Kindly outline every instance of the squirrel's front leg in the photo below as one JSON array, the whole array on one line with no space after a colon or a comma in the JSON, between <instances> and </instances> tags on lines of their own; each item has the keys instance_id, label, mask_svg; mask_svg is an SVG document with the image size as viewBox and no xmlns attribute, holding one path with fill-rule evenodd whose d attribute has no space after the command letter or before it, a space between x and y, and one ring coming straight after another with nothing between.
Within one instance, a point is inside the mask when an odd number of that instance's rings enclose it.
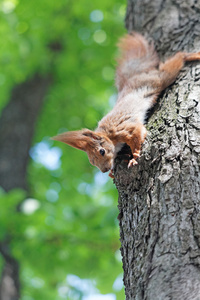
<instances>
[{"instance_id":1,"label":"squirrel's front leg","mask_svg":"<svg viewBox=\"0 0 200 300\"><path fill-rule=\"evenodd\" d=\"M132 152L133 158L129 161L128 165L128 169L129 168L137 164L137 163L136 159L141 156L140 155L141 146L144 141L146 137L147 133L145 126L143 124L139 123L138 125L137 123L133 132L132 138L130 139L129 143L127 143L130 147Z\"/></svg>"},{"instance_id":2,"label":"squirrel's front leg","mask_svg":"<svg viewBox=\"0 0 200 300\"><path fill-rule=\"evenodd\" d=\"M140 155L141 146L144 141L146 137L147 132L145 126L141 123L136 123L129 126L128 126L119 134L118 139L119 137L118 141L121 142L126 143L131 149L131 150L133 157L129 162L128 164L128 168L133 166L137 164L137 162L136 160Z\"/></svg>"}]
</instances>

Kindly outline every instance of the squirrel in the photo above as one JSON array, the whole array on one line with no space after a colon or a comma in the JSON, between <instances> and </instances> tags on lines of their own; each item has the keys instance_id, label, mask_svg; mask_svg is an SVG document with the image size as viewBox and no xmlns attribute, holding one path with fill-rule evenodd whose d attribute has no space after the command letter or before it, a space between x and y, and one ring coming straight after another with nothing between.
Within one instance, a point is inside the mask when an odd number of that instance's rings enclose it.
<instances>
[{"instance_id":1,"label":"squirrel","mask_svg":"<svg viewBox=\"0 0 200 300\"><path fill-rule=\"evenodd\" d=\"M200 60L200 52L196 53L191 53L179 52L162 63L159 59L154 47L153 43L149 43L140 33L133 32L122 37L119 43L119 47L121 53L116 70L116 76L115 80L118 93L118 98L114 107L110 112L99 121L98 126L94 131L88 129L84 129L77 131L66 132L52 138L52 139L63 142L71 146L86 152L91 164L97 167L103 172L109 172L109 177L114 178L113 169L114 159L125 143L131 148L132 156L128 163L128 168L137 164L136 159L140 156L141 146L145 139L147 132L144 123L147 112L155 103L160 93L166 88L174 82L179 72L183 67L185 62L189 61Z\"/></svg>"}]
</instances>

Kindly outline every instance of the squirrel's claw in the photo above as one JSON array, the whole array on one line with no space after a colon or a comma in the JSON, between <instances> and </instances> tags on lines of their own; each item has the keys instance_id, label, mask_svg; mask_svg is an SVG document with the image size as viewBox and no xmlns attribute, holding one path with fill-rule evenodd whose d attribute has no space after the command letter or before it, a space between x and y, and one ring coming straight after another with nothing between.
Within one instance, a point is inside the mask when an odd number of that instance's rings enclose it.
<instances>
[{"instance_id":1,"label":"squirrel's claw","mask_svg":"<svg viewBox=\"0 0 200 300\"><path fill-rule=\"evenodd\" d=\"M110 176L108 177L112 177L110 178L114 179L113 169L111 169L108 175Z\"/></svg>"},{"instance_id":2,"label":"squirrel's claw","mask_svg":"<svg viewBox=\"0 0 200 300\"><path fill-rule=\"evenodd\" d=\"M128 168L133 167L133 166L138 164L136 160L134 158L130 160L128 164Z\"/></svg>"},{"instance_id":3,"label":"squirrel's claw","mask_svg":"<svg viewBox=\"0 0 200 300\"><path fill-rule=\"evenodd\" d=\"M133 154L133 157L136 158L140 157L140 150L136 150Z\"/></svg>"}]
</instances>

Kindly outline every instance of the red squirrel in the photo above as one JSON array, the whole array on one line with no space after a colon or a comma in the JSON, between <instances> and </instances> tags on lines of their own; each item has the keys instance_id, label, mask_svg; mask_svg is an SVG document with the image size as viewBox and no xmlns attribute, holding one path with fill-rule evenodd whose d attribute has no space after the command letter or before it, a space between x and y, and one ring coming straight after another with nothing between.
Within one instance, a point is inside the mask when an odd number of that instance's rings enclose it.
<instances>
[{"instance_id":1,"label":"red squirrel","mask_svg":"<svg viewBox=\"0 0 200 300\"><path fill-rule=\"evenodd\" d=\"M93 131L85 129L63 133L53 138L54 139L86 152L91 164L98 167L103 172L109 172L109 176L113 178L113 165L116 155L125 143L130 147L133 157L129 160L128 167L131 167L137 164L136 160L140 155L141 146L145 139L147 133L144 124L145 117L147 112L154 104L160 93L171 84L174 82L179 72L187 61L200 60L200 52L196 53L192 53L178 52L164 63L160 62L153 44L148 42L143 36L135 32L126 35L120 40L119 45L121 52L121 56L118 61L118 65L116 71L116 77L115 81L118 92L118 99L113 109L99 121L97 128Z\"/></svg>"}]
</instances>

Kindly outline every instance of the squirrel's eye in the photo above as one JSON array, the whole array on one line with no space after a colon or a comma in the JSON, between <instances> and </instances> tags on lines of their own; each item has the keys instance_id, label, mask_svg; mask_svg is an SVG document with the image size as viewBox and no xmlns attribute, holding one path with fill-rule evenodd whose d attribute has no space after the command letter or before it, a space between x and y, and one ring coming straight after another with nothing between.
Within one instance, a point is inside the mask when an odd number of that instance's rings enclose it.
<instances>
[{"instance_id":1,"label":"squirrel's eye","mask_svg":"<svg viewBox=\"0 0 200 300\"><path fill-rule=\"evenodd\" d=\"M100 153L103 157L105 153L105 150L104 149L100 149Z\"/></svg>"}]
</instances>

